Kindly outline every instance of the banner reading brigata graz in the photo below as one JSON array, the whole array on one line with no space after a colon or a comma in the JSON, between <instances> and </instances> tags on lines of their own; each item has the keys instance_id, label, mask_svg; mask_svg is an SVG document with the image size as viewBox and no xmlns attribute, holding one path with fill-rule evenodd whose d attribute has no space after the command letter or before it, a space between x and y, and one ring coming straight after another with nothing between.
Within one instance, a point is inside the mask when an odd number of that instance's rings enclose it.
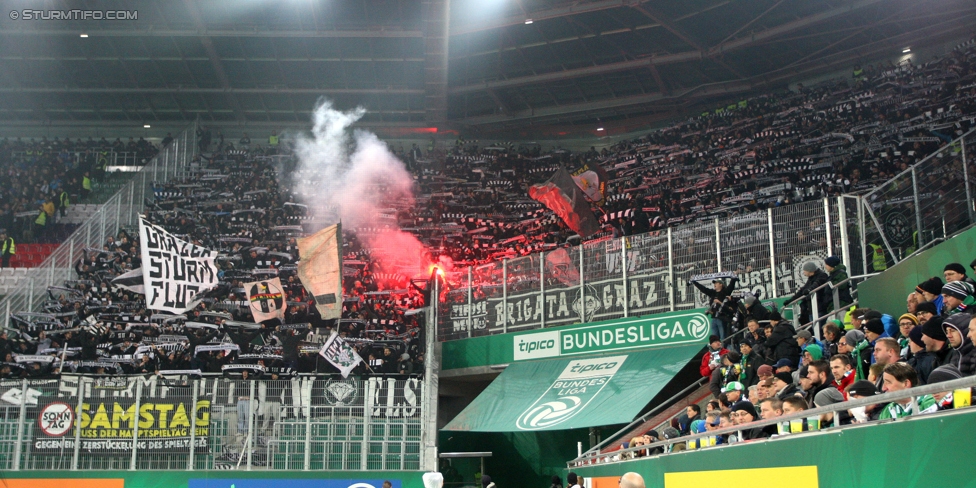
<instances>
[{"instance_id":1,"label":"banner reading brigata graz","mask_svg":"<svg viewBox=\"0 0 976 488\"><path fill-rule=\"evenodd\" d=\"M195 436L194 445L197 452L209 451L210 419L211 401L202 394L194 406L191 387L169 387L155 376L147 378L139 377L99 379L87 385L78 416L79 377L66 376L61 379L56 397L44 396L40 398L37 425L34 430L33 453L50 454L68 452L74 449L76 429L80 429L80 449L86 453L114 455L131 453L134 431L138 427L137 450L144 452L188 452L191 438ZM142 394L137 407L136 396L138 382L143 382Z\"/></svg>"},{"instance_id":2,"label":"banner reading brigata graz","mask_svg":"<svg viewBox=\"0 0 976 488\"><path fill-rule=\"evenodd\" d=\"M640 317L616 320L604 324L567 328L561 328L512 336L513 357L515 361L588 354L604 353L683 344L703 343L709 332L710 319L700 312L687 312L658 316Z\"/></svg>"}]
</instances>

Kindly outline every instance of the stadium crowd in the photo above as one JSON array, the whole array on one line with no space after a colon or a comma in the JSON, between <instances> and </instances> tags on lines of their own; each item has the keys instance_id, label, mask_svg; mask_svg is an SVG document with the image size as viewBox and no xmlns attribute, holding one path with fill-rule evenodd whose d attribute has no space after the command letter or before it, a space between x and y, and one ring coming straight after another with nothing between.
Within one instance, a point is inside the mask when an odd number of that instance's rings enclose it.
<instances>
[{"instance_id":1,"label":"stadium crowd","mask_svg":"<svg viewBox=\"0 0 976 488\"><path fill-rule=\"evenodd\" d=\"M417 205L399 210L395 218L401 228L416 235L434 255L450 256L458 265L479 263L578 243L582 240L526 193L529 186L545 180L560 166L600 165L609 175L605 203L593 205L606 225L593 239L641 233L706 217L725 216L870 188L924 158L973 126L976 119L976 50L967 46L929 64L869 67L854 78L750 98L599 152L542 151L538 146L456 144L445 156L432 150L394 148L416 178ZM5 360L0 376L48 375L68 370L97 373L147 373L166 370L222 371L227 364L260 364L277 375L299 372L337 372L328 362L319 360L319 345L333 330L356 346L364 360L356 374L410 374L422 370L424 352L420 314L425 290L393 270L379 268L353 234L344 235L344 312L339 322L322 320L296 275L296 239L322 224L279 179L278 168L289 152L273 132L266 147L253 145L245 133L236 147L204 126L196 134L202 154L188 179L157 183L145 213L151 221L194 244L220 251L220 285L184 317L148 313L143 296L112 281L141 265L138 239L124 230L108 238L102 249L92 249L76 263L77 279L50 289L44 314L16 313L10 318L17 329L0 335L0 352ZM911 354L910 330L901 338L897 327L872 335L885 314L863 310L849 332L840 323L825 326L825 344L814 344L768 310L752 301L735 313L750 331L734 353L722 355L721 342L706 365L709 377L721 371L720 392L741 383L744 396L789 371L800 389L808 374L848 346L862 360L850 362L856 379L882 379L882 370L870 378L878 338L905 339L898 352ZM39 147L5 141L3 154L45 158L51 166L10 162L4 175L4 198L20 205L35 204L61 187L78 184L100 164L90 157L105 146L80 142ZM250 314L243 283L280 277L288 303L284 319L255 324ZM945 291L929 283L923 311ZM721 365L750 365L736 374ZM773 368L773 375L760 374L761 363ZM148 154L155 149L130 140ZM70 156L84 145L85 157ZM930 322L916 317L921 331ZM35 360L16 362L18 354Z\"/></svg>"}]
</instances>

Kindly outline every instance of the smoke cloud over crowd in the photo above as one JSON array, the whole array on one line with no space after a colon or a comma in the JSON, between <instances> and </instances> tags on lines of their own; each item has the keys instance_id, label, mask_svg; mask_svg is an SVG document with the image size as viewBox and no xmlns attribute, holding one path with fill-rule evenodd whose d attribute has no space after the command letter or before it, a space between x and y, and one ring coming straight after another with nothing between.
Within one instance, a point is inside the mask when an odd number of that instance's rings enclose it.
<instances>
[{"instance_id":1,"label":"smoke cloud over crowd","mask_svg":"<svg viewBox=\"0 0 976 488\"><path fill-rule=\"evenodd\" d=\"M370 132L350 127L366 113L362 107L344 113L333 107L331 101L323 99L315 108L312 119L313 125L310 135L297 135L295 142L295 153L298 159L296 170L291 176L291 186L309 207L309 211L314 215L331 214L337 208L344 230L353 233L370 251L373 258L385 272L402 274L410 278L427 274L431 258L422 243L413 235L400 229L396 217L397 209L413 207L414 202L413 179L402 162L389 151L386 145Z\"/></svg>"}]
</instances>

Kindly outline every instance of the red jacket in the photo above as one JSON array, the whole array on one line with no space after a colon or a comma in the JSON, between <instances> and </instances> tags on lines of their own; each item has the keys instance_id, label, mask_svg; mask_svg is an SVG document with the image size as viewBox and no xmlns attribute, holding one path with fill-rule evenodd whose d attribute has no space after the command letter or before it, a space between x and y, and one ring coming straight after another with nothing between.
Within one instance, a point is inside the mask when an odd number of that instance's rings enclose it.
<instances>
[{"instance_id":1,"label":"red jacket","mask_svg":"<svg viewBox=\"0 0 976 488\"><path fill-rule=\"evenodd\" d=\"M848 396L847 389L850 385L854 383L856 376L855 372L852 370L847 373L842 379L840 383L838 383L834 380L837 389L843 393L845 400L849 400Z\"/></svg>"},{"instance_id":2,"label":"red jacket","mask_svg":"<svg viewBox=\"0 0 976 488\"><path fill-rule=\"evenodd\" d=\"M711 362L712 358L712 350L708 347L704 356L703 356L700 368L700 372L703 377L710 377L712 373L713 369L709 367L709 363ZM729 351L723 347L719 352L719 356L725 356Z\"/></svg>"}]
</instances>

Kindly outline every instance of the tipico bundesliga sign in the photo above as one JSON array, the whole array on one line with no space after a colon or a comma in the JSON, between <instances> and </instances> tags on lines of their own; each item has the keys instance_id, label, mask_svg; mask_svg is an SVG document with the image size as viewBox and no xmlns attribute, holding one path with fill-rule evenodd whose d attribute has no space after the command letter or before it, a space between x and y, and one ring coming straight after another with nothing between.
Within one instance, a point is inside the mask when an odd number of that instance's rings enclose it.
<instances>
[{"instance_id":1,"label":"tipico bundesliga sign","mask_svg":"<svg viewBox=\"0 0 976 488\"><path fill-rule=\"evenodd\" d=\"M707 338L710 328L710 318L699 312L688 312L655 317L640 317L587 326L543 331L513 336L514 360L518 361L567 356L622 351L662 346L700 342Z\"/></svg>"}]
</instances>

